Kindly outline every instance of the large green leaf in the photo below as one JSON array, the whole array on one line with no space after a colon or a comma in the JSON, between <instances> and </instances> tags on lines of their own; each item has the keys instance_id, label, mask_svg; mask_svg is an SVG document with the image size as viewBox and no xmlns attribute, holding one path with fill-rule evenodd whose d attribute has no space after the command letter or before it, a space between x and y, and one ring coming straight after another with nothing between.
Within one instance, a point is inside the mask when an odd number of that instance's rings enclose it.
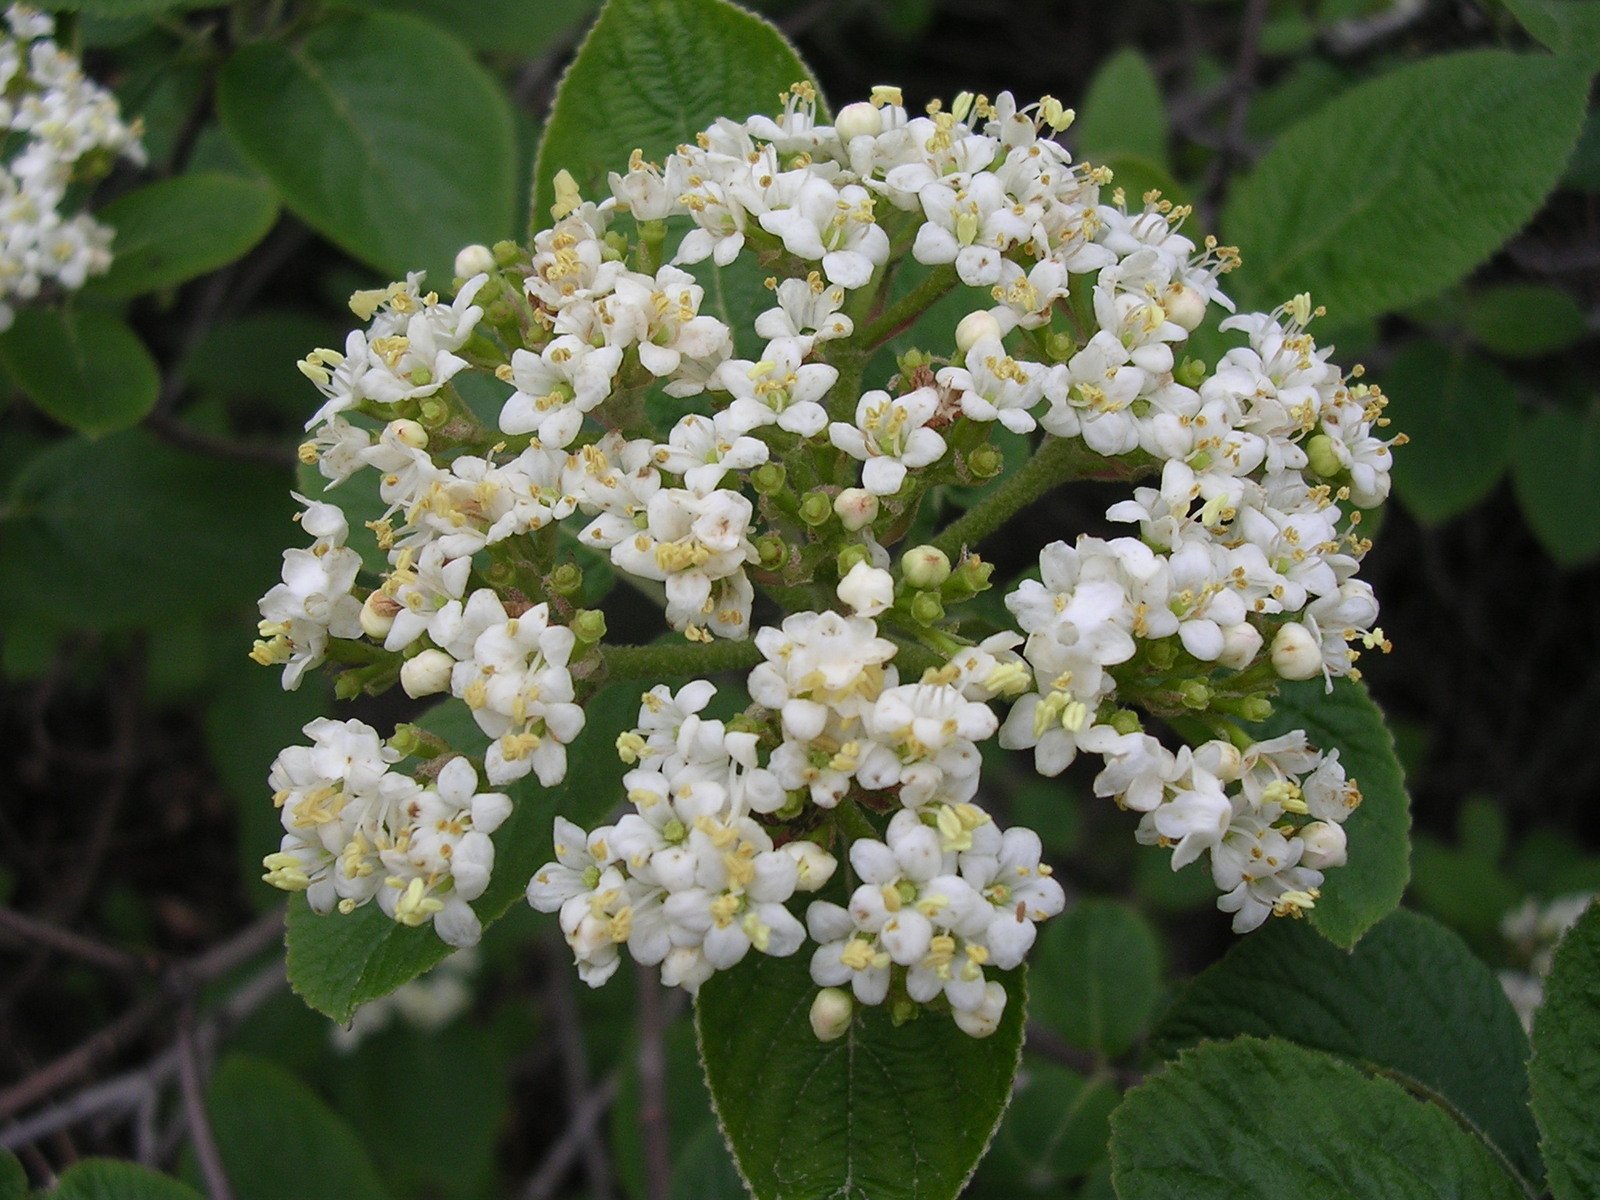
<instances>
[{"instance_id":1,"label":"large green leaf","mask_svg":"<svg viewBox=\"0 0 1600 1200\"><path fill-rule=\"evenodd\" d=\"M275 184L294 213L352 255L396 278L411 269L426 268L436 283L449 281L455 254L465 243L492 243L513 231L515 142L509 104L503 89L459 43L428 21L397 14L346 16L321 24L298 43L262 41L241 49L222 69L217 100L223 126L242 153Z\"/></svg>"},{"instance_id":2,"label":"large green leaf","mask_svg":"<svg viewBox=\"0 0 1600 1200\"><path fill-rule=\"evenodd\" d=\"M1495 354L1512 359L1532 359L1566 350L1587 336L1587 321L1583 310L1568 292L1547 285L1518 283L1493 286L1474 293L1470 298L1465 313L1466 327L1478 343Z\"/></svg>"},{"instance_id":3,"label":"large green leaf","mask_svg":"<svg viewBox=\"0 0 1600 1200\"><path fill-rule=\"evenodd\" d=\"M1489 494L1506 470L1517 409L1515 386L1499 368L1477 356L1455 353L1437 343L1418 343L1405 348L1384 371L1384 388L1391 401L1387 413L1395 430L1406 434L1410 442L1396 450L1393 472L1395 487L1408 509L1424 522L1437 523L1465 511Z\"/></svg>"},{"instance_id":4,"label":"large green leaf","mask_svg":"<svg viewBox=\"0 0 1600 1200\"><path fill-rule=\"evenodd\" d=\"M1436 1105L1421 1103L1392 1081L1368 1077L1341 1060L1282 1041L1242 1038L1226 1043L1203 1043L1129 1093L1111 1119L1113 1178L1119 1200L1527 1200L1526 1194L1500 1167L1489 1148Z\"/></svg>"},{"instance_id":5,"label":"large green leaf","mask_svg":"<svg viewBox=\"0 0 1600 1200\"><path fill-rule=\"evenodd\" d=\"M13 326L0 336L0 361L37 406L52 417L79 432L94 436L133 426L151 411L157 400L160 384L158 368L142 342L120 319L107 313L69 309L27 308L17 313Z\"/></svg>"},{"instance_id":6,"label":"large green leaf","mask_svg":"<svg viewBox=\"0 0 1600 1200\"><path fill-rule=\"evenodd\" d=\"M1400 903L1409 875L1409 801L1392 737L1381 713L1362 685L1348 679L1334 680L1332 693L1325 693L1323 681L1319 680L1282 684L1272 718L1252 730L1257 737L1268 738L1303 729L1313 744L1325 752L1337 749L1347 774L1359 784L1364 800L1347 821L1348 863L1329 870L1309 920L1327 939L1347 949Z\"/></svg>"},{"instance_id":7,"label":"large green leaf","mask_svg":"<svg viewBox=\"0 0 1600 1200\"><path fill-rule=\"evenodd\" d=\"M1271 303L1308 289L1340 324L1420 301L1457 281L1528 222L1557 181L1579 133L1586 106L1589 76L1579 64L1555 57L1488 50L1441 55L1397 70L1339 96L1287 131L1253 171L1233 188L1222 219L1226 236L1240 246L1246 266L1235 278L1251 301Z\"/></svg>"},{"instance_id":8,"label":"large green leaf","mask_svg":"<svg viewBox=\"0 0 1600 1200\"><path fill-rule=\"evenodd\" d=\"M1525 517L1544 548L1559 564L1577 566L1600 554L1600 407L1584 415L1562 409L1544 411L1525 419L1518 430L1513 449L1512 480Z\"/></svg>"},{"instance_id":9,"label":"large green leaf","mask_svg":"<svg viewBox=\"0 0 1600 1200\"><path fill-rule=\"evenodd\" d=\"M486 927L522 899L532 873L552 856L552 821L557 812L581 824L602 817L623 798L620 783L624 768L613 749L617 735L637 720L640 688L619 684L602 691L586 705L587 725L569 752L567 778L557 788L543 789L530 777L508 789L516 802L511 816L493 836L496 852L492 881L473 907ZM338 1021L347 1021L358 1006L390 992L437 964L453 950L428 927L405 927L387 917L372 903L347 914L315 915L298 896L289 907L286 943L288 974L293 989L312 1007ZM463 704L447 700L420 722L465 753L479 756L487 744Z\"/></svg>"},{"instance_id":10,"label":"large green leaf","mask_svg":"<svg viewBox=\"0 0 1600 1200\"><path fill-rule=\"evenodd\" d=\"M1168 164L1168 123L1159 84L1147 61L1137 49L1127 48L1110 57L1093 76L1074 125L1079 156L1099 164L1120 156L1139 157L1165 170ZM1137 203L1137 195L1130 190L1130 203Z\"/></svg>"},{"instance_id":11,"label":"large green leaf","mask_svg":"<svg viewBox=\"0 0 1600 1200\"><path fill-rule=\"evenodd\" d=\"M75 1164L62 1173L55 1189L46 1194L53 1200L201 1200L200 1195L185 1184L133 1163L104 1159L86 1159Z\"/></svg>"},{"instance_id":12,"label":"large green leaf","mask_svg":"<svg viewBox=\"0 0 1600 1200\"><path fill-rule=\"evenodd\" d=\"M1001 1185L1022 1189L1025 1195L1049 1189L1055 1195L1066 1181L1082 1176L1106 1158L1109 1117L1121 1096L1105 1074L1087 1078L1054 1063L1027 1061L1019 1073L1017 1090L989 1155L984 1161L976 1180L985 1194L1002 1194Z\"/></svg>"},{"instance_id":13,"label":"large green leaf","mask_svg":"<svg viewBox=\"0 0 1600 1200\"><path fill-rule=\"evenodd\" d=\"M1343 952L1298 922L1278 921L1244 939L1189 984L1158 1027L1152 1041L1163 1057L1205 1039L1226 1039L1237 1035L1280 1036L1400 1078L1412 1090L1438 1099L1500 1149L1516 1171L1536 1184L1543 1176L1536 1131L1528 1109L1527 1038L1496 977L1457 935L1424 916L1401 910L1376 925L1350 953Z\"/></svg>"},{"instance_id":14,"label":"large green leaf","mask_svg":"<svg viewBox=\"0 0 1600 1200\"><path fill-rule=\"evenodd\" d=\"M26 1200L29 1192L26 1175L20 1161L8 1150L0 1149L0 1200Z\"/></svg>"},{"instance_id":15,"label":"large green leaf","mask_svg":"<svg viewBox=\"0 0 1600 1200\"><path fill-rule=\"evenodd\" d=\"M307 1085L274 1063L235 1054L222 1061L209 1088L208 1105L222 1161L237 1200L299 1200L326 1188L345 1200L385 1200L387 1194L366 1153L347 1122L324 1103ZM391 1101L404 1108L407 1101L395 1096Z\"/></svg>"},{"instance_id":16,"label":"large green leaf","mask_svg":"<svg viewBox=\"0 0 1600 1200\"><path fill-rule=\"evenodd\" d=\"M807 1017L815 991L804 952L786 960L752 954L735 969L717 974L700 990L695 1012L701 1053L714 1104L737 1165L755 1200L953 1200L972 1173L1005 1109L1020 1051L1026 995L1020 971L1005 979L1010 998L999 1030L984 1040L961 1033L948 1015L928 1012L897 1028L883 1006L861 1009L846 1034L834 1042L818 1042Z\"/></svg>"},{"instance_id":17,"label":"large green leaf","mask_svg":"<svg viewBox=\"0 0 1600 1200\"><path fill-rule=\"evenodd\" d=\"M339 0L340 6L370 11L406 12L431 21L452 34L473 50L503 57L535 58L555 49L576 23L593 14L600 0L476 0L472 3L462 3L458 0Z\"/></svg>"},{"instance_id":18,"label":"large green leaf","mask_svg":"<svg viewBox=\"0 0 1600 1200\"><path fill-rule=\"evenodd\" d=\"M1160 997L1160 948L1150 923L1128 906L1105 899L1087 899L1044 927L1033 966L1035 1016L1075 1046L1111 1057L1126 1053L1145 1030Z\"/></svg>"},{"instance_id":19,"label":"large green leaf","mask_svg":"<svg viewBox=\"0 0 1600 1200\"><path fill-rule=\"evenodd\" d=\"M812 79L812 74L780 32L768 22L723 0L609 0L560 85L539 149L536 165L532 221L535 229L549 223L556 173L569 170L585 196L597 200L608 194L607 173L624 170L633 148L658 161L723 115L739 121L752 114L778 111L778 94L794 82Z\"/></svg>"},{"instance_id":20,"label":"large green leaf","mask_svg":"<svg viewBox=\"0 0 1600 1200\"><path fill-rule=\"evenodd\" d=\"M1505 5L1517 18L1532 36L1552 50L1577 56L1592 63L1600 56L1600 4L1592 0L1503 0Z\"/></svg>"},{"instance_id":21,"label":"large green leaf","mask_svg":"<svg viewBox=\"0 0 1600 1200\"><path fill-rule=\"evenodd\" d=\"M127 298L185 282L230 263L250 250L271 229L279 209L273 191L259 182L219 173L200 173L157 181L115 200L96 215L115 230L112 265L108 273L89 282L88 291L113 298Z\"/></svg>"},{"instance_id":22,"label":"large green leaf","mask_svg":"<svg viewBox=\"0 0 1600 1200\"><path fill-rule=\"evenodd\" d=\"M1557 1200L1582 1200L1600 1194L1600 1127L1595 1118L1600 1105L1600 911L1592 906L1560 943L1546 987L1545 1003L1537 1015L1533 1038L1534 1054L1530 1067L1533 1111L1540 1127L1551 1191Z\"/></svg>"}]
</instances>

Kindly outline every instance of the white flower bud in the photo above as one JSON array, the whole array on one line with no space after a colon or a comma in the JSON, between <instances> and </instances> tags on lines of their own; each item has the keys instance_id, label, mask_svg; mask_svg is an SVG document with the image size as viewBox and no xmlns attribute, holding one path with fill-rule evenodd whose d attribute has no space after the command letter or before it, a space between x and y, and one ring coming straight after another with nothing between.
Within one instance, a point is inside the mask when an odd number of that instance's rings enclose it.
<instances>
[{"instance_id":1,"label":"white flower bud","mask_svg":"<svg viewBox=\"0 0 1600 1200\"><path fill-rule=\"evenodd\" d=\"M857 136L875 136L882 132L882 116L879 110L868 102L856 102L847 105L838 112L835 122L835 130L842 141L847 144Z\"/></svg>"},{"instance_id":2,"label":"white flower bud","mask_svg":"<svg viewBox=\"0 0 1600 1200\"><path fill-rule=\"evenodd\" d=\"M951 566L948 556L933 545L920 545L909 550L902 556L901 569L907 584L915 589L939 588L951 575Z\"/></svg>"},{"instance_id":3,"label":"white flower bud","mask_svg":"<svg viewBox=\"0 0 1600 1200\"><path fill-rule=\"evenodd\" d=\"M838 988L822 988L815 997L809 1013L811 1026L818 1039L822 1041L836 1040L847 1032L853 1016L854 1002L850 994Z\"/></svg>"},{"instance_id":4,"label":"white flower bud","mask_svg":"<svg viewBox=\"0 0 1600 1200\"><path fill-rule=\"evenodd\" d=\"M959 323L955 332L955 338L958 349L965 354L981 341L987 338L999 338L1003 335L998 322L987 310L979 310L967 314Z\"/></svg>"},{"instance_id":5,"label":"white flower bud","mask_svg":"<svg viewBox=\"0 0 1600 1200\"><path fill-rule=\"evenodd\" d=\"M369 638L378 641L385 639L393 625L399 606L395 600L380 590L375 590L367 598L360 613L360 624L363 631Z\"/></svg>"},{"instance_id":6,"label":"white flower bud","mask_svg":"<svg viewBox=\"0 0 1600 1200\"><path fill-rule=\"evenodd\" d=\"M1007 996L1002 984L991 980L985 984L984 998L976 1008L969 1011L953 1010L952 1015L959 1028L968 1035L977 1038L990 1037L997 1029L1007 1003Z\"/></svg>"},{"instance_id":7,"label":"white flower bud","mask_svg":"<svg viewBox=\"0 0 1600 1200\"><path fill-rule=\"evenodd\" d=\"M429 649L406 661L401 668L400 677L401 686L408 696L415 699L444 692L449 688L452 672L456 664L454 659L442 650Z\"/></svg>"},{"instance_id":8,"label":"white flower bud","mask_svg":"<svg viewBox=\"0 0 1600 1200\"><path fill-rule=\"evenodd\" d=\"M397 442L414 449L425 449L429 442L429 436L426 430L419 422L409 419L397 419L389 424L387 431Z\"/></svg>"},{"instance_id":9,"label":"white flower bud","mask_svg":"<svg viewBox=\"0 0 1600 1200\"><path fill-rule=\"evenodd\" d=\"M1187 285L1177 284L1168 290L1162 303L1168 319L1187 331L1194 331L1204 319L1207 307L1205 298L1199 291Z\"/></svg>"},{"instance_id":10,"label":"white flower bud","mask_svg":"<svg viewBox=\"0 0 1600 1200\"><path fill-rule=\"evenodd\" d=\"M454 267L456 277L465 280L494 270L496 265L491 249L481 244L472 244L461 249L456 256Z\"/></svg>"},{"instance_id":11,"label":"white flower bud","mask_svg":"<svg viewBox=\"0 0 1600 1200\"><path fill-rule=\"evenodd\" d=\"M1263 642L1262 634L1247 621L1223 628L1223 649L1216 661L1221 665L1233 670L1242 670L1249 666L1261 649Z\"/></svg>"},{"instance_id":12,"label":"white flower bud","mask_svg":"<svg viewBox=\"0 0 1600 1200\"><path fill-rule=\"evenodd\" d=\"M869 566L864 562L857 562L840 582L837 588L838 598L853 609L860 616L873 617L883 612L894 602L894 581L889 572Z\"/></svg>"},{"instance_id":13,"label":"white flower bud","mask_svg":"<svg viewBox=\"0 0 1600 1200\"><path fill-rule=\"evenodd\" d=\"M1300 860L1300 865L1320 870L1344 865L1347 860L1347 835L1342 826L1329 822L1318 821L1307 824L1298 833L1305 847Z\"/></svg>"},{"instance_id":14,"label":"white flower bud","mask_svg":"<svg viewBox=\"0 0 1600 1200\"><path fill-rule=\"evenodd\" d=\"M835 499L833 507L845 528L850 531L857 531L872 523L877 517L879 510L879 498L862 488L844 488Z\"/></svg>"},{"instance_id":15,"label":"white flower bud","mask_svg":"<svg viewBox=\"0 0 1600 1200\"><path fill-rule=\"evenodd\" d=\"M837 867L837 861L834 856L823 850L813 842L800 840L786 843L781 850L796 862L796 890L802 892L817 892L831 879Z\"/></svg>"},{"instance_id":16,"label":"white flower bud","mask_svg":"<svg viewBox=\"0 0 1600 1200\"><path fill-rule=\"evenodd\" d=\"M1289 623L1281 626L1273 640L1270 656L1273 667L1282 678L1290 680L1307 680L1319 673L1323 667L1322 647L1305 626L1298 623Z\"/></svg>"}]
</instances>

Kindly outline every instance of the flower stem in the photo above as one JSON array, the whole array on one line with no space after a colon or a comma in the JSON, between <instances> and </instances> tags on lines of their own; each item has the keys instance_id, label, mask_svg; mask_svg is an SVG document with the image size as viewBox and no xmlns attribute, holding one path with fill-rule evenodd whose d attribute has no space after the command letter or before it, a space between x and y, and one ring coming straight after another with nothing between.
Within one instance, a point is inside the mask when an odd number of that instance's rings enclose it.
<instances>
[{"instance_id":1,"label":"flower stem","mask_svg":"<svg viewBox=\"0 0 1600 1200\"><path fill-rule=\"evenodd\" d=\"M640 646L609 646L602 649L607 680L642 679L664 680L675 677L703 677L723 671L747 670L762 661L762 654L753 641L718 640L710 643L681 642Z\"/></svg>"},{"instance_id":2,"label":"flower stem","mask_svg":"<svg viewBox=\"0 0 1600 1200\"><path fill-rule=\"evenodd\" d=\"M965 547L974 546L1017 513L1058 485L1074 477L1091 454L1078 440L1048 436L1038 450L1023 467L1012 474L982 500L941 532L931 543L955 561Z\"/></svg>"},{"instance_id":3,"label":"flower stem","mask_svg":"<svg viewBox=\"0 0 1600 1200\"><path fill-rule=\"evenodd\" d=\"M942 265L932 269L925 279L875 320L858 336L861 344L870 350L875 349L908 327L930 306L955 286L957 279L954 265Z\"/></svg>"}]
</instances>

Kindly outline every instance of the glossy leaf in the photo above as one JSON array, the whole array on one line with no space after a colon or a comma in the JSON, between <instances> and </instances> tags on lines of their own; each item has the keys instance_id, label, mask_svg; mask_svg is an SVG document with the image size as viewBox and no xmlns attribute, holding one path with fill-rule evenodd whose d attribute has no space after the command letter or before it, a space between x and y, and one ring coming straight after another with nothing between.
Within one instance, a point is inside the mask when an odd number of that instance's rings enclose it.
<instances>
[{"instance_id":1,"label":"glossy leaf","mask_svg":"<svg viewBox=\"0 0 1600 1200\"><path fill-rule=\"evenodd\" d=\"M1465 314L1467 329L1481 346L1500 356L1515 359L1536 358L1566 350L1587 335L1587 321L1582 310L1569 293L1553 287L1534 284L1507 284L1484 289L1470 297Z\"/></svg>"},{"instance_id":2,"label":"glossy leaf","mask_svg":"<svg viewBox=\"0 0 1600 1200\"><path fill-rule=\"evenodd\" d=\"M1165 170L1168 164L1168 122L1159 84L1145 57L1136 49L1127 48L1110 57L1093 76L1073 127L1080 157L1099 164L1120 156L1142 158Z\"/></svg>"},{"instance_id":3,"label":"glossy leaf","mask_svg":"<svg viewBox=\"0 0 1600 1200\"><path fill-rule=\"evenodd\" d=\"M0 338L0 360L32 402L47 414L80 433L96 436L127 428L142 420L155 406L160 388L159 369L141 340L118 317L94 310L30 308L17 312L14 324Z\"/></svg>"},{"instance_id":4,"label":"glossy leaf","mask_svg":"<svg viewBox=\"0 0 1600 1200\"><path fill-rule=\"evenodd\" d=\"M85 1159L73 1165L62 1173L55 1189L45 1194L52 1200L201 1200L200 1194L181 1182L133 1163L103 1159Z\"/></svg>"}]
</instances>

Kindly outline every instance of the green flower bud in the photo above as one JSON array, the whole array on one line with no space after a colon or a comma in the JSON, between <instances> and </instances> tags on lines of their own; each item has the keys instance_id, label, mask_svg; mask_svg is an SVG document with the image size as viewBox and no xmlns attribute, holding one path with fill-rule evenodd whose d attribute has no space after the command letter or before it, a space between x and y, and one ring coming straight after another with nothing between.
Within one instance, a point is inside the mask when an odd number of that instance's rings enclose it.
<instances>
[{"instance_id":1,"label":"green flower bud","mask_svg":"<svg viewBox=\"0 0 1600 1200\"><path fill-rule=\"evenodd\" d=\"M996 447L990 444L985 444L975 448L967 457L967 468L978 479L989 479L995 477L1003 470L1005 463L1004 454Z\"/></svg>"},{"instance_id":2,"label":"green flower bud","mask_svg":"<svg viewBox=\"0 0 1600 1200\"><path fill-rule=\"evenodd\" d=\"M893 999L890 1004L891 1021L895 1026L899 1026L917 1018L920 1010L916 1002L912 1000L907 996L902 995Z\"/></svg>"},{"instance_id":3,"label":"green flower bud","mask_svg":"<svg viewBox=\"0 0 1600 1200\"><path fill-rule=\"evenodd\" d=\"M1204 710L1209 707L1212 699L1212 691L1207 685L1197 680L1186 680L1179 684L1177 689L1183 704L1187 707L1199 711Z\"/></svg>"},{"instance_id":4,"label":"green flower bud","mask_svg":"<svg viewBox=\"0 0 1600 1200\"><path fill-rule=\"evenodd\" d=\"M1111 716L1107 723L1120 734L1124 735L1141 732L1143 728L1142 723L1137 713L1130 709L1118 709Z\"/></svg>"},{"instance_id":5,"label":"green flower bud","mask_svg":"<svg viewBox=\"0 0 1600 1200\"><path fill-rule=\"evenodd\" d=\"M789 554L788 545L779 534L769 533L758 538L755 543L761 567L766 570L778 570L787 562Z\"/></svg>"},{"instance_id":6,"label":"green flower bud","mask_svg":"<svg viewBox=\"0 0 1600 1200\"><path fill-rule=\"evenodd\" d=\"M587 645L592 645L601 641L607 631L605 614L599 610L589 609L580 609L573 616L571 627L577 642Z\"/></svg>"},{"instance_id":7,"label":"green flower bud","mask_svg":"<svg viewBox=\"0 0 1600 1200\"><path fill-rule=\"evenodd\" d=\"M824 492L818 490L807 493L800 504L800 517L808 525L815 528L824 525L833 514L832 498Z\"/></svg>"},{"instance_id":8,"label":"green flower bud","mask_svg":"<svg viewBox=\"0 0 1600 1200\"><path fill-rule=\"evenodd\" d=\"M1171 667L1176 658L1176 648L1170 640L1147 643L1146 653L1150 664L1160 670L1165 670Z\"/></svg>"},{"instance_id":9,"label":"green flower bud","mask_svg":"<svg viewBox=\"0 0 1600 1200\"><path fill-rule=\"evenodd\" d=\"M938 588L950 578L952 568L947 555L941 550L931 545L921 545L908 550L901 559L901 572L907 584L917 589Z\"/></svg>"},{"instance_id":10,"label":"green flower bud","mask_svg":"<svg viewBox=\"0 0 1600 1200\"><path fill-rule=\"evenodd\" d=\"M512 240L503 240L494 244L492 251L495 263L503 267L513 265L521 259L523 255L522 247Z\"/></svg>"},{"instance_id":11,"label":"green flower bud","mask_svg":"<svg viewBox=\"0 0 1600 1200\"><path fill-rule=\"evenodd\" d=\"M871 553L865 545L857 543L848 546L838 554L836 565L839 576L842 580L856 565L864 563L871 566Z\"/></svg>"},{"instance_id":12,"label":"green flower bud","mask_svg":"<svg viewBox=\"0 0 1600 1200\"><path fill-rule=\"evenodd\" d=\"M1044 350L1048 359L1055 362L1065 362L1075 354L1078 348L1077 343L1071 334L1064 331L1054 331L1047 334L1044 339Z\"/></svg>"},{"instance_id":13,"label":"green flower bud","mask_svg":"<svg viewBox=\"0 0 1600 1200\"><path fill-rule=\"evenodd\" d=\"M1324 477L1330 477L1339 474L1343 466L1334 448L1333 440L1327 434L1318 434L1307 441L1305 448L1311 468L1318 474Z\"/></svg>"},{"instance_id":14,"label":"green flower bud","mask_svg":"<svg viewBox=\"0 0 1600 1200\"><path fill-rule=\"evenodd\" d=\"M809 800L809 791L805 789L798 789L787 793L784 803L772 814L775 818L781 821L791 820L799 816Z\"/></svg>"},{"instance_id":15,"label":"green flower bud","mask_svg":"<svg viewBox=\"0 0 1600 1200\"><path fill-rule=\"evenodd\" d=\"M932 625L942 620L945 615L943 604L938 593L931 591L919 591L913 597L910 609L913 620L924 625Z\"/></svg>"},{"instance_id":16,"label":"green flower bud","mask_svg":"<svg viewBox=\"0 0 1600 1200\"><path fill-rule=\"evenodd\" d=\"M451 412L450 405L436 395L424 398L420 403L418 416L423 428L430 430L438 430L450 420Z\"/></svg>"},{"instance_id":17,"label":"green flower bud","mask_svg":"<svg viewBox=\"0 0 1600 1200\"><path fill-rule=\"evenodd\" d=\"M350 670L339 674L335 681L335 698L342 701L352 700L363 693L363 682L360 671Z\"/></svg>"},{"instance_id":18,"label":"green flower bud","mask_svg":"<svg viewBox=\"0 0 1600 1200\"><path fill-rule=\"evenodd\" d=\"M765 496L772 496L782 490L786 479L786 470L782 463L768 462L758 467L751 473L750 480L753 487L758 494Z\"/></svg>"},{"instance_id":19,"label":"green flower bud","mask_svg":"<svg viewBox=\"0 0 1600 1200\"><path fill-rule=\"evenodd\" d=\"M422 732L416 725L402 724L397 726L388 741L388 746L396 751L404 757L416 756L424 747Z\"/></svg>"},{"instance_id":20,"label":"green flower bud","mask_svg":"<svg viewBox=\"0 0 1600 1200\"><path fill-rule=\"evenodd\" d=\"M558 565L545 580L550 591L560 596L569 597L576 595L581 591L584 581L583 571L574 563L569 562Z\"/></svg>"},{"instance_id":21,"label":"green flower bud","mask_svg":"<svg viewBox=\"0 0 1600 1200\"><path fill-rule=\"evenodd\" d=\"M948 582L947 591L967 596L975 595L988 589L994 568L993 564L982 560L977 554L967 553L958 563Z\"/></svg>"},{"instance_id":22,"label":"green flower bud","mask_svg":"<svg viewBox=\"0 0 1600 1200\"><path fill-rule=\"evenodd\" d=\"M908 381L917 370L930 364L931 360L928 354L920 350L912 348L901 354L897 360L897 369L902 381Z\"/></svg>"},{"instance_id":23,"label":"green flower bud","mask_svg":"<svg viewBox=\"0 0 1600 1200\"><path fill-rule=\"evenodd\" d=\"M1186 356L1172 372L1176 381L1186 387L1197 388L1205 378L1208 370L1207 365L1204 361Z\"/></svg>"}]
</instances>

